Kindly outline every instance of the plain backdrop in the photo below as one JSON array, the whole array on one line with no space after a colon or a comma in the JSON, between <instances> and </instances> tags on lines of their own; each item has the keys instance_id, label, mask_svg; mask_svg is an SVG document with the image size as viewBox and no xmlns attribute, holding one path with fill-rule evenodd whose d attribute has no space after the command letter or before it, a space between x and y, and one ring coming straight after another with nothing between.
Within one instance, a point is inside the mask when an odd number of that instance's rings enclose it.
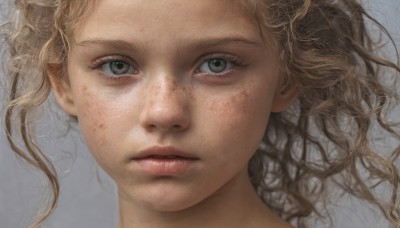
<instances>
[{"instance_id":1,"label":"plain backdrop","mask_svg":"<svg viewBox=\"0 0 400 228\"><path fill-rule=\"evenodd\" d=\"M60 201L57 209L50 219L46 222L44 227L53 228L109 228L116 227L118 212L116 189L112 181L96 164L85 146L76 130L70 130L66 136L67 129L66 124L67 120L65 116L52 114L52 110L59 110L53 105L48 103L42 117L38 120L39 128L39 140L43 146L44 151L48 152L54 161L60 177L61 185ZM44 188L44 178L37 172L33 170L15 156L8 147L3 131L0 131L0 228L27 228L31 222L36 210L45 197ZM375 228L388 226L376 211L356 200L343 199L335 204L338 204L332 212L336 227L347 228ZM400 0L366 0L368 10L390 30L400 48ZM3 14L7 12L4 4L5 0L0 0ZM1 114L4 115L4 99L1 99ZM314 227L324 227L327 225L317 222ZM4 71L0 71L1 79ZM3 97L3 85L1 93ZM394 115L400 116L398 112ZM388 50L389 55L392 50Z\"/></svg>"}]
</instances>

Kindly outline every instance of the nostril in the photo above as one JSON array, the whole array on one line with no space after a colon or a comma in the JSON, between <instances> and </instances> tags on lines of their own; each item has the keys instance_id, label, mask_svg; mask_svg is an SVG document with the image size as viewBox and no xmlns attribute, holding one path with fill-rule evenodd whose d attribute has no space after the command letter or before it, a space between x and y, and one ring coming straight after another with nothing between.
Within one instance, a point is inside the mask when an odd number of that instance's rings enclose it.
<instances>
[{"instance_id":1,"label":"nostril","mask_svg":"<svg viewBox=\"0 0 400 228\"><path fill-rule=\"evenodd\" d=\"M147 124L145 128L147 129L147 131L151 132L159 130L164 131L180 131L184 129L185 129L185 125L181 124L168 125L158 124Z\"/></svg>"},{"instance_id":2,"label":"nostril","mask_svg":"<svg viewBox=\"0 0 400 228\"><path fill-rule=\"evenodd\" d=\"M146 127L146 128L148 131L152 131L157 128L157 126L153 124L148 124Z\"/></svg>"},{"instance_id":3,"label":"nostril","mask_svg":"<svg viewBox=\"0 0 400 228\"><path fill-rule=\"evenodd\" d=\"M172 128L178 130L184 128L180 125L176 124L177 125L173 125Z\"/></svg>"}]
</instances>

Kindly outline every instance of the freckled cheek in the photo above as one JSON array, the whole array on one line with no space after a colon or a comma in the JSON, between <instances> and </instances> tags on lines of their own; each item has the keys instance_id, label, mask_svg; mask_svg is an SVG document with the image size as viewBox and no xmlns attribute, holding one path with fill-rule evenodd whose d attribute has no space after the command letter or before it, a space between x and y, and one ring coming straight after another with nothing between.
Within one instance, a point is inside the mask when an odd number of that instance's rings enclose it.
<instances>
[{"instance_id":1,"label":"freckled cheek","mask_svg":"<svg viewBox=\"0 0 400 228\"><path fill-rule=\"evenodd\" d=\"M82 94L80 98L77 103L78 113L78 118L81 128L85 133L89 133L94 134L91 136L97 136L97 133L102 131L107 127L104 120L106 115L105 110L102 106L100 101L90 94L86 93L87 94Z\"/></svg>"},{"instance_id":2,"label":"freckled cheek","mask_svg":"<svg viewBox=\"0 0 400 228\"><path fill-rule=\"evenodd\" d=\"M266 106L270 106L270 102L254 92L241 91L233 95L224 97L220 99L217 98L208 103L208 108L215 117L216 120L228 123L230 123L232 126L245 125L244 123L257 122L261 119L266 119L268 114L268 109L265 109Z\"/></svg>"},{"instance_id":3,"label":"freckled cheek","mask_svg":"<svg viewBox=\"0 0 400 228\"><path fill-rule=\"evenodd\" d=\"M245 139L245 141L249 142L249 146L258 142L264 134L265 129L268 120L271 101L266 97L262 96L260 92L244 90L230 96L226 96L220 99L217 98L208 103L208 109L210 113L207 114L210 122L214 130L218 131L218 136L220 141L241 142ZM251 142L248 140L254 140Z\"/></svg>"},{"instance_id":4,"label":"freckled cheek","mask_svg":"<svg viewBox=\"0 0 400 228\"><path fill-rule=\"evenodd\" d=\"M104 168L113 163L113 159L117 157L116 155L118 150L117 145L118 135L115 134L118 124L113 117L115 117L115 111L109 103L105 102L97 95L87 92L81 94L79 99L77 100L78 114L78 119L81 131L88 147L99 164Z\"/></svg>"}]
</instances>

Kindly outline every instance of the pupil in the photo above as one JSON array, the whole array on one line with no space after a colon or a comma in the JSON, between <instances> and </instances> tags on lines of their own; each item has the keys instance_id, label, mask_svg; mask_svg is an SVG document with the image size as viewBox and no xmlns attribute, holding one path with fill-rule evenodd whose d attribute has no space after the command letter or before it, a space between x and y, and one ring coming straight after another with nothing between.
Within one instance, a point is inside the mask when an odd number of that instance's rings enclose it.
<instances>
[{"instance_id":1,"label":"pupil","mask_svg":"<svg viewBox=\"0 0 400 228\"><path fill-rule=\"evenodd\" d=\"M225 70L227 66L227 62L225 60L221 59L214 59L209 61L209 66L212 72L213 71L215 73L219 73L224 71Z\"/></svg>"},{"instance_id":2,"label":"pupil","mask_svg":"<svg viewBox=\"0 0 400 228\"><path fill-rule=\"evenodd\" d=\"M127 67L127 64L123 62L118 62L119 61L115 62L112 62L111 65L111 69L114 74L123 74L127 73L127 72L129 69L129 67Z\"/></svg>"},{"instance_id":3,"label":"pupil","mask_svg":"<svg viewBox=\"0 0 400 228\"><path fill-rule=\"evenodd\" d=\"M117 68L119 69L123 69L124 67L123 63L119 62L117 64Z\"/></svg>"}]
</instances>

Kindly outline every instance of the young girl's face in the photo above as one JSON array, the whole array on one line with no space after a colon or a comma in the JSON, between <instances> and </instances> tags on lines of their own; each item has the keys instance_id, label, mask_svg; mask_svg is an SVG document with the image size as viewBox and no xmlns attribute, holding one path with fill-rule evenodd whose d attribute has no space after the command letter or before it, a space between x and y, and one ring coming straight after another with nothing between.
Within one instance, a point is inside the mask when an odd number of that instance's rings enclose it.
<instances>
[{"instance_id":1,"label":"young girl's face","mask_svg":"<svg viewBox=\"0 0 400 228\"><path fill-rule=\"evenodd\" d=\"M68 62L68 84L61 85L54 84L58 101L64 110L78 118L82 133L90 150L99 164L117 183L120 195L124 201L155 210L172 211L187 208L221 193L249 185L247 170L248 161L256 150L264 133L270 112L279 111L286 107L294 97L281 92L276 51L262 39L259 27L236 6L236 2L229 0L206 0L198 1L176 0L143 1L137 0L102 0L96 4L90 14L74 31L73 42Z\"/></svg>"}]
</instances>

